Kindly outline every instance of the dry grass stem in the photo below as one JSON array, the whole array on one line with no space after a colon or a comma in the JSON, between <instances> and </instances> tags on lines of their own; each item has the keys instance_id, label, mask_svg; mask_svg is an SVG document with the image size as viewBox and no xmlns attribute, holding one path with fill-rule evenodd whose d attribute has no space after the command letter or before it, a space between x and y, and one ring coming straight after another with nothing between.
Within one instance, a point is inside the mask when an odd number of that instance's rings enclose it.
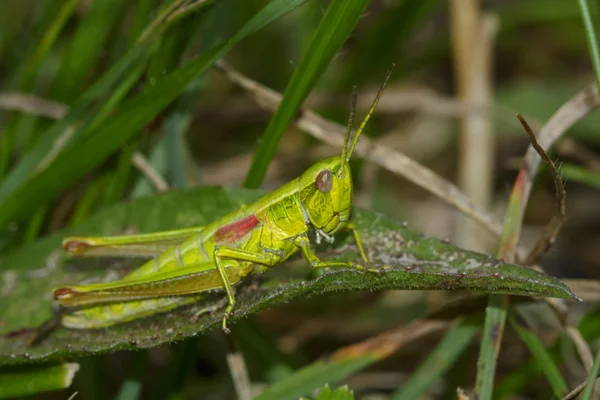
<instances>
[{"instance_id":1,"label":"dry grass stem","mask_svg":"<svg viewBox=\"0 0 600 400\"><path fill-rule=\"evenodd\" d=\"M158 192L164 192L169 190L169 186L165 179L161 176L159 172L155 170L148 160L139 152L135 152L132 156L131 161L134 166L145 176Z\"/></svg>"},{"instance_id":2,"label":"dry grass stem","mask_svg":"<svg viewBox=\"0 0 600 400\"><path fill-rule=\"evenodd\" d=\"M56 119L60 119L65 116L68 108L62 103L43 99L38 96L15 92L8 92L6 93L0 93L0 109L3 109L13 111L21 111L29 114Z\"/></svg>"}]
</instances>

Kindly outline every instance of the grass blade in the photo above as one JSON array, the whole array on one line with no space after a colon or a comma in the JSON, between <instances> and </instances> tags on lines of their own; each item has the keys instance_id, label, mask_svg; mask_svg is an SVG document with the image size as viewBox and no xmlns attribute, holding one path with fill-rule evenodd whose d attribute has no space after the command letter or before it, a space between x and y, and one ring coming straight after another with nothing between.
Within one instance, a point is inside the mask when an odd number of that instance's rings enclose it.
<instances>
[{"instance_id":1,"label":"grass blade","mask_svg":"<svg viewBox=\"0 0 600 400\"><path fill-rule=\"evenodd\" d=\"M561 167L561 173L565 179L570 180L581 183L600 190L600 175L596 173L588 168L583 167L572 164L563 164Z\"/></svg>"},{"instance_id":2,"label":"grass blade","mask_svg":"<svg viewBox=\"0 0 600 400\"><path fill-rule=\"evenodd\" d=\"M511 318L510 321L512 327L527 346L534 357L537 361L538 365L546 377L551 386L555 396L558 398L562 398L568 391L568 386L562 377L558 368L536 333L524 327L519 325L515 318Z\"/></svg>"},{"instance_id":3,"label":"grass blade","mask_svg":"<svg viewBox=\"0 0 600 400\"><path fill-rule=\"evenodd\" d=\"M0 373L0 398L4 398L26 396L44 392L67 388L71 385L74 375L79 369L79 364L75 363L65 363L57 365L40 367L28 366L14 370Z\"/></svg>"},{"instance_id":4,"label":"grass blade","mask_svg":"<svg viewBox=\"0 0 600 400\"><path fill-rule=\"evenodd\" d=\"M445 371L453 365L456 360L469 344L479 329L478 326L466 323L460 323L449 330L444 337L427 358L392 397L392 400L410 400L419 398L426 393L429 388L443 375Z\"/></svg>"},{"instance_id":5,"label":"grass blade","mask_svg":"<svg viewBox=\"0 0 600 400\"><path fill-rule=\"evenodd\" d=\"M118 112L100 127L79 133L86 140L79 140L61 153L49 166L2 199L0 206L0 227L6 226L9 222L22 220L28 216L32 209L37 209L40 205L52 200L77 179L94 168L129 139L139 133L140 129L181 93L194 78L207 70L221 57L243 39L302 4L306 0L273 0L257 14L228 41L205 52L187 65L166 76L154 85L146 88L141 94L120 107Z\"/></svg>"},{"instance_id":6,"label":"grass blade","mask_svg":"<svg viewBox=\"0 0 600 400\"><path fill-rule=\"evenodd\" d=\"M329 6L315 33L307 50L299 64L286 89L282 101L267 127L263 138L255 154L252 164L245 181L244 186L250 188L257 188L260 184L273 157L277 146L287 125L294 116L306 97L355 26L357 21L369 2L369 0L356 0L350 2L346 0L333 0Z\"/></svg>"},{"instance_id":7,"label":"grass blade","mask_svg":"<svg viewBox=\"0 0 600 400\"><path fill-rule=\"evenodd\" d=\"M588 0L578 0L578 3L586 34L587 41L597 86L600 91L600 52L598 46L595 29L594 28L593 23L588 4Z\"/></svg>"},{"instance_id":8,"label":"grass blade","mask_svg":"<svg viewBox=\"0 0 600 400\"><path fill-rule=\"evenodd\" d=\"M589 372L587 380L587 384L583 393L580 400L588 400L592 399L592 397L598 375L600 372L600 349L596 355L592 368Z\"/></svg>"}]
</instances>

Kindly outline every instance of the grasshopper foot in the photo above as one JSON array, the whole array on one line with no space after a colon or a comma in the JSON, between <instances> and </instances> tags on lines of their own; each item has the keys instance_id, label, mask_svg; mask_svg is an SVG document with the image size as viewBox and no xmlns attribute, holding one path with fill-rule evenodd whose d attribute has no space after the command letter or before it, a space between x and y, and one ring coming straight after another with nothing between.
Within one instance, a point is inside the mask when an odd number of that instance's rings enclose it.
<instances>
[{"instance_id":1,"label":"grasshopper foot","mask_svg":"<svg viewBox=\"0 0 600 400\"><path fill-rule=\"evenodd\" d=\"M227 326L227 323L229 319L233 316L232 307L230 306L225 312L225 314L222 321L222 329L225 334L228 335L232 332L231 331Z\"/></svg>"},{"instance_id":2,"label":"grasshopper foot","mask_svg":"<svg viewBox=\"0 0 600 400\"><path fill-rule=\"evenodd\" d=\"M372 273L376 274L377 275L382 275L384 271L384 269L378 268L367 268L366 271Z\"/></svg>"},{"instance_id":3,"label":"grasshopper foot","mask_svg":"<svg viewBox=\"0 0 600 400\"><path fill-rule=\"evenodd\" d=\"M225 334L228 335L232 332L231 331L227 326L227 322L228 320L232 315L232 313L230 312L226 312L222 322L222 329Z\"/></svg>"}]
</instances>

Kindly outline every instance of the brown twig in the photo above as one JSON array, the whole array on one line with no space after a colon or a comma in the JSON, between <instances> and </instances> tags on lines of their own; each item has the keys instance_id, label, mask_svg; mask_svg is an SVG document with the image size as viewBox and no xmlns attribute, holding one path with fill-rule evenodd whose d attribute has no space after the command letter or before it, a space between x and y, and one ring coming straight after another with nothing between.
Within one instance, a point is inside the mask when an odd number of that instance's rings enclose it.
<instances>
[{"instance_id":1,"label":"brown twig","mask_svg":"<svg viewBox=\"0 0 600 400\"><path fill-rule=\"evenodd\" d=\"M56 119L60 119L65 116L68 107L62 103L46 100L36 96L17 92L8 92L6 93L0 93L0 109L19 111L35 115Z\"/></svg>"},{"instance_id":2,"label":"brown twig","mask_svg":"<svg viewBox=\"0 0 600 400\"><path fill-rule=\"evenodd\" d=\"M587 86L561 106L539 132L537 140L541 148L547 151L570 127L600 105L596 84L593 83ZM524 162L531 174L537 171L540 159L536 150L531 145L527 150ZM533 184L533 179L527 179L524 185L521 200L521 208L526 206L532 190Z\"/></svg>"},{"instance_id":3,"label":"brown twig","mask_svg":"<svg viewBox=\"0 0 600 400\"><path fill-rule=\"evenodd\" d=\"M600 280L584 279L561 279L561 281L571 288L574 293L577 293L580 298L587 302L596 302L600 301Z\"/></svg>"},{"instance_id":4,"label":"brown twig","mask_svg":"<svg viewBox=\"0 0 600 400\"><path fill-rule=\"evenodd\" d=\"M159 192L164 192L169 190L169 186L165 179L161 176L159 172L155 170L148 160L139 152L136 152L132 155L131 162L149 181L155 188Z\"/></svg>"},{"instance_id":5,"label":"brown twig","mask_svg":"<svg viewBox=\"0 0 600 400\"><path fill-rule=\"evenodd\" d=\"M556 212L546 227L543 234L538 241L525 260L525 265L532 265L538 262L539 258L552 246L564 222L566 216L565 205L566 193L563 182L558 171L553 162L549 157L546 152L539 144L533 131L523 116L517 112L517 117L528 135L530 139L532 147L535 149L550 171L555 186L556 206Z\"/></svg>"},{"instance_id":6,"label":"brown twig","mask_svg":"<svg viewBox=\"0 0 600 400\"><path fill-rule=\"evenodd\" d=\"M587 386L588 380L586 379L579 385L565 396L562 400L571 400L577 397L585 388Z\"/></svg>"}]
</instances>

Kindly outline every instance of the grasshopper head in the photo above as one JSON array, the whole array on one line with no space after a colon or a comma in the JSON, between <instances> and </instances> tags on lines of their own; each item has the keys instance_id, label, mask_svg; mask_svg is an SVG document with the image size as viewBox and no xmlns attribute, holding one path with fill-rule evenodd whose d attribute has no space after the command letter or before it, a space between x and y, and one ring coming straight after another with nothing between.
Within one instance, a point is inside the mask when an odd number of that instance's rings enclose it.
<instances>
[{"instance_id":1,"label":"grasshopper head","mask_svg":"<svg viewBox=\"0 0 600 400\"><path fill-rule=\"evenodd\" d=\"M353 194L351 172L348 163L353 152L359 137L372 114L390 77L394 65L393 63L384 82L377 94L367 114L357 130L355 135L350 143L350 138L354 113L356 105L356 89L353 93L351 110L341 156L332 157L318 162L312 166L300 176L300 200L306 221L312 225L320 235L328 239L332 239L328 234L333 233L343 226L350 217Z\"/></svg>"},{"instance_id":2,"label":"grasshopper head","mask_svg":"<svg viewBox=\"0 0 600 400\"><path fill-rule=\"evenodd\" d=\"M349 220L352 202L352 180L348 163L341 163L341 157L337 156L318 161L300 176L300 200L308 222L319 231L326 233L334 233L345 222Z\"/></svg>"}]
</instances>

